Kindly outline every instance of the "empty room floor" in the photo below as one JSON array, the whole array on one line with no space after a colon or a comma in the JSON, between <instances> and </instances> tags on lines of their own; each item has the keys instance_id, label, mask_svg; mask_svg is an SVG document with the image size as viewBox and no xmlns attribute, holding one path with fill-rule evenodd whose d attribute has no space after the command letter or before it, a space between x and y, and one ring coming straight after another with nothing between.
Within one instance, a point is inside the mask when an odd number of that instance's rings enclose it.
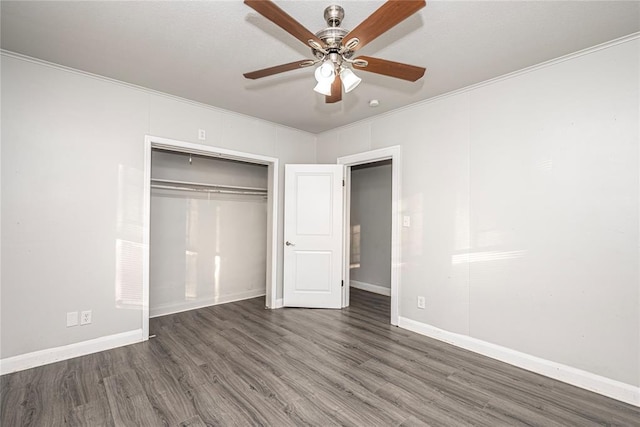
<instances>
[{"instance_id":1,"label":"empty room floor","mask_svg":"<svg viewBox=\"0 0 640 427\"><path fill-rule=\"evenodd\" d=\"M265 310L263 297L151 319L151 333L158 336L145 342L2 376L1 426L48 426L71 425L96 426L165 426L253 425L276 426L300 425L403 426L430 425L434 426L595 425L640 426L640 409L389 325L389 298L352 288L350 308L343 310L291 309Z\"/></svg>"}]
</instances>

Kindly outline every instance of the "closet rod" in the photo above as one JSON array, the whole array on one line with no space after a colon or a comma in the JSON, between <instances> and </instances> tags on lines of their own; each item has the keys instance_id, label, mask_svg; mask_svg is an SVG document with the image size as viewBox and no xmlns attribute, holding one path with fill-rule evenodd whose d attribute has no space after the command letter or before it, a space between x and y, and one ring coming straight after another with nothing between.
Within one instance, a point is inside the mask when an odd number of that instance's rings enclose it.
<instances>
[{"instance_id":1,"label":"closet rod","mask_svg":"<svg viewBox=\"0 0 640 427\"><path fill-rule=\"evenodd\" d=\"M187 181L183 181L163 179L158 179L152 178L151 181L160 184L167 185L175 185L183 187L186 186L190 186L201 187L218 189L231 190L238 190L254 192L258 193L259 192L266 195L267 191L267 188L249 187L242 186L222 185L218 185L214 184L193 182Z\"/></svg>"},{"instance_id":2,"label":"closet rod","mask_svg":"<svg viewBox=\"0 0 640 427\"><path fill-rule=\"evenodd\" d=\"M251 191L233 190L227 190L207 188L199 188L180 186L175 186L159 184L152 184L151 188L163 189L180 190L200 192L215 193L225 194L248 195L256 195L265 196L268 195L264 192Z\"/></svg>"}]
</instances>

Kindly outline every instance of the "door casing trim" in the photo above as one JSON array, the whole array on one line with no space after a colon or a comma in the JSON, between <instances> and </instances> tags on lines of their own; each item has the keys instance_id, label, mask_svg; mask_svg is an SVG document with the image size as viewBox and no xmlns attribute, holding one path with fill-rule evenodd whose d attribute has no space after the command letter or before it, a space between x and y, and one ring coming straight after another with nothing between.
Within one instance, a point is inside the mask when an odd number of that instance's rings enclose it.
<instances>
[{"instance_id":1,"label":"door casing trim","mask_svg":"<svg viewBox=\"0 0 640 427\"><path fill-rule=\"evenodd\" d=\"M337 158L337 163L345 166L345 174L344 209L343 218L344 227L343 244L343 275L344 279L343 298L343 307L347 307L349 302L350 228L350 195L351 167L353 166L371 163L384 160L392 160L392 211L391 262L391 309L390 324L397 326L399 315L399 297L401 289L401 231L400 227L402 223L401 216L401 146L392 146Z\"/></svg>"}]
</instances>

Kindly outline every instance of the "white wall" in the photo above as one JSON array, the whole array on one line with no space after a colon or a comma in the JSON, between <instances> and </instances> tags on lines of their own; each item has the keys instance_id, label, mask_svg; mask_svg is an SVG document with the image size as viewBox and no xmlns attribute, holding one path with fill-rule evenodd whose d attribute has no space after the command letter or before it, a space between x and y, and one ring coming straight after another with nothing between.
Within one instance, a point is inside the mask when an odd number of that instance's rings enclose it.
<instances>
[{"instance_id":1,"label":"white wall","mask_svg":"<svg viewBox=\"0 0 640 427\"><path fill-rule=\"evenodd\" d=\"M151 188L151 204L149 309L152 317L214 304L264 295L265 291L267 234L267 204L265 195L255 194L243 195L157 188ZM209 157L153 150L152 155L152 178L254 188L267 188L267 166L245 163Z\"/></svg>"},{"instance_id":2,"label":"white wall","mask_svg":"<svg viewBox=\"0 0 640 427\"><path fill-rule=\"evenodd\" d=\"M350 280L379 287L390 288L391 282L391 201L391 185L392 181L391 164L389 162L365 167L352 167L351 172L350 220L351 230L351 259Z\"/></svg>"},{"instance_id":3,"label":"white wall","mask_svg":"<svg viewBox=\"0 0 640 427\"><path fill-rule=\"evenodd\" d=\"M318 135L318 161L334 164L336 157L398 144L402 146L402 211L412 219L411 228L403 228L400 316L635 386L640 385L639 211L639 39L626 42L388 114ZM416 309L416 297L426 296L426 310Z\"/></svg>"},{"instance_id":4,"label":"white wall","mask_svg":"<svg viewBox=\"0 0 640 427\"><path fill-rule=\"evenodd\" d=\"M315 135L83 74L2 54L1 58L2 110L2 176L1 327L2 345L0 357L5 358L134 330L141 329L143 165L145 133L199 144L198 129L206 129L208 145L277 157L281 163L315 163ZM93 310L92 325L65 328L66 311ZM278 295L281 295L282 274L278 271ZM278 238L281 247L283 233L280 227Z\"/></svg>"},{"instance_id":5,"label":"white wall","mask_svg":"<svg viewBox=\"0 0 640 427\"><path fill-rule=\"evenodd\" d=\"M412 217L412 226L402 234L402 284L400 316L473 337L630 384L640 386L640 298L638 286L638 185L639 43L637 39L474 89L415 106L317 136L318 161L334 163L339 156L400 144L403 150L402 209ZM209 145L278 157L282 169L285 163L315 163L314 135L117 83L8 56L1 55L2 82L1 179L2 185L1 358L5 358L140 328L143 136L149 134L197 143L197 129L206 129ZM93 309L93 323L88 326L65 328L66 311ZM427 296L427 310L416 309L416 296ZM280 226L277 257L282 260L282 230ZM281 294L282 264L278 270L278 298Z\"/></svg>"}]
</instances>

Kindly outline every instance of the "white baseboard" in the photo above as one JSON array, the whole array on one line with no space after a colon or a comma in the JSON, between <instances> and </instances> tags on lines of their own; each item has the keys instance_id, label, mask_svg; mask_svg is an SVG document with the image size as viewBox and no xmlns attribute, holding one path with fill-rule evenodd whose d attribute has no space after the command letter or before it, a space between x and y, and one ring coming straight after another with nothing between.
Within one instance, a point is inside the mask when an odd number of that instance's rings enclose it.
<instances>
[{"instance_id":1,"label":"white baseboard","mask_svg":"<svg viewBox=\"0 0 640 427\"><path fill-rule=\"evenodd\" d=\"M274 307L271 308L276 309L284 307L284 303L282 298L278 299L276 299L276 302Z\"/></svg>"},{"instance_id":2,"label":"white baseboard","mask_svg":"<svg viewBox=\"0 0 640 427\"><path fill-rule=\"evenodd\" d=\"M391 296L391 289L386 287L358 281L350 280L350 287L352 287L370 292L387 296Z\"/></svg>"},{"instance_id":3,"label":"white baseboard","mask_svg":"<svg viewBox=\"0 0 640 427\"><path fill-rule=\"evenodd\" d=\"M635 386L614 380L569 366L544 359L504 347L471 337L446 331L430 325L399 316L399 327L442 341L521 368L542 375L621 401L636 406L640 407L640 387Z\"/></svg>"},{"instance_id":4,"label":"white baseboard","mask_svg":"<svg viewBox=\"0 0 640 427\"><path fill-rule=\"evenodd\" d=\"M10 357L0 360L0 375L7 374L73 358L131 344L142 341L142 329L102 337L63 346L47 349Z\"/></svg>"},{"instance_id":5,"label":"white baseboard","mask_svg":"<svg viewBox=\"0 0 640 427\"><path fill-rule=\"evenodd\" d=\"M263 296L265 295L265 289L258 289L227 295L204 298L176 303L160 305L155 307L150 307L150 318L162 316L205 307L253 298Z\"/></svg>"}]
</instances>

